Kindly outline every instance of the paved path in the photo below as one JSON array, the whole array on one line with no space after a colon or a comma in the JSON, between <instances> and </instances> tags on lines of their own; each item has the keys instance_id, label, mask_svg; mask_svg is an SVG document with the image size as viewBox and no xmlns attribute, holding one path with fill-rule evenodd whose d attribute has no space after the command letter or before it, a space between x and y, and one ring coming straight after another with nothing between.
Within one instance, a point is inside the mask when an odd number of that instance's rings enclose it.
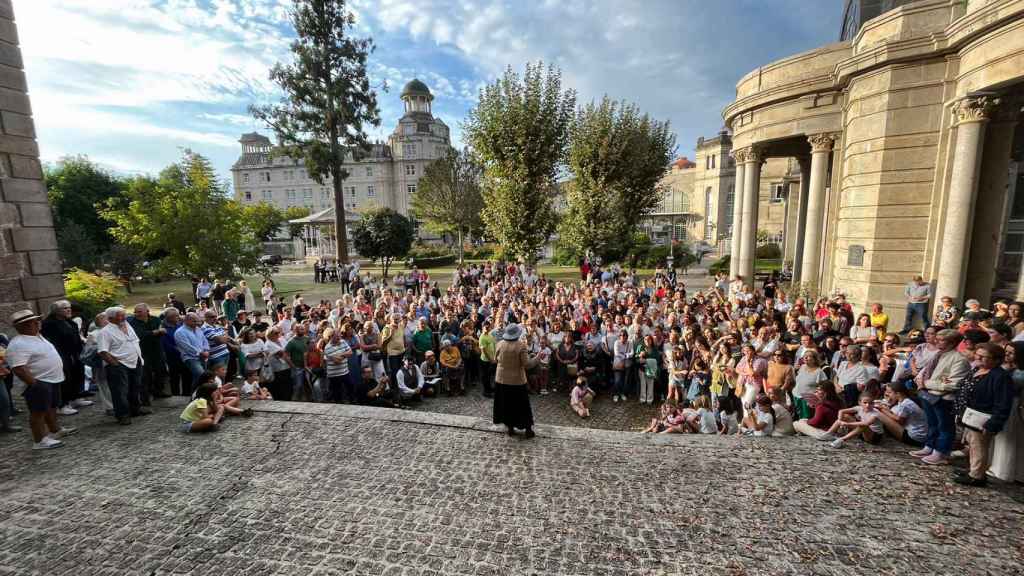
<instances>
[{"instance_id":1,"label":"paved path","mask_svg":"<svg viewBox=\"0 0 1024 576\"><path fill-rule=\"evenodd\" d=\"M1021 534L1024 516L1020 487L968 490L947 483L948 471L917 464L896 449L852 447L838 452L806 439L748 439L693 436L645 436L633 433L540 426L538 438L527 442L496 433L484 419L420 412L281 402L261 404L255 418L232 420L217 434L189 436L173 431L179 407L167 404L129 427L118 427L92 409L69 419L82 427L63 449L41 453L28 451L25 436L0 436L0 575L240 574L355 575L732 575L1020 575L1024 562Z\"/></svg>"}]
</instances>

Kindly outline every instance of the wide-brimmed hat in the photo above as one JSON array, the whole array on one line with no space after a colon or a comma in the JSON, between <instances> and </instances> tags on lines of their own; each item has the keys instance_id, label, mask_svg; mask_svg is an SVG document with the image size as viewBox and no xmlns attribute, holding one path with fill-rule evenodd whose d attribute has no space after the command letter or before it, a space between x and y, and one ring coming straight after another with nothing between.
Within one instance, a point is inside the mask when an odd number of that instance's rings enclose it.
<instances>
[{"instance_id":1,"label":"wide-brimmed hat","mask_svg":"<svg viewBox=\"0 0 1024 576\"><path fill-rule=\"evenodd\" d=\"M40 318L40 316L31 310L26 309L12 313L10 317L10 321L13 326L23 322Z\"/></svg>"},{"instance_id":2,"label":"wide-brimmed hat","mask_svg":"<svg viewBox=\"0 0 1024 576\"><path fill-rule=\"evenodd\" d=\"M505 329L502 336L504 340L514 341L520 339L523 332L522 327L518 324L509 324Z\"/></svg>"}]
</instances>

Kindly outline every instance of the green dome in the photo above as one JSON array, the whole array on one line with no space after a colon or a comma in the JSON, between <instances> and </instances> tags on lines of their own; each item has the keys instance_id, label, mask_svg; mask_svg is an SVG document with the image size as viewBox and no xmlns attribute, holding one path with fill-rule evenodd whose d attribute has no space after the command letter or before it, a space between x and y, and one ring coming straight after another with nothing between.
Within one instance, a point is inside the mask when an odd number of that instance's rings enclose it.
<instances>
[{"instance_id":1,"label":"green dome","mask_svg":"<svg viewBox=\"0 0 1024 576\"><path fill-rule=\"evenodd\" d=\"M417 79L413 79L405 85L401 93L401 97L420 95L432 98L432 94L426 84Z\"/></svg>"}]
</instances>

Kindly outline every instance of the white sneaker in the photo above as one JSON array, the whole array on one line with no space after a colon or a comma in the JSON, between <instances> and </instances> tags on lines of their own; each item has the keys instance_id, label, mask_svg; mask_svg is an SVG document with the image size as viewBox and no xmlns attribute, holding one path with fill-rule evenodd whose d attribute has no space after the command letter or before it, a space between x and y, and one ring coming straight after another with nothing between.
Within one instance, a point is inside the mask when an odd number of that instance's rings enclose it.
<instances>
[{"instance_id":1,"label":"white sneaker","mask_svg":"<svg viewBox=\"0 0 1024 576\"><path fill-rule=\"evenodd\" d=\"M839 438L833 433L827 432L818 437L818 441L824 441L831 442L836 440Z\"/></svg>"},{"instance_id":2,"label":"white sneaker","mask_svg":"<svg viewBox=\"0 0 1024 576\"><path fill-rule=\"evenodd\" d=\"M94 402L90 400L84 399L76 399L69 403L72 408L80 408L90 406L94 404Z\"/></svg>"},{"instance_id":3,"label":"white sneaker","mask_svg":"<svg viewBox=\"0 0 1024 576\"><path fill-rule=\"evenodd\" d=\"M45 437L39 442L33 444L33 450L42 450L59 447L63 446L63 442L59 441L48 436Z\"/></svg>"},{"instance_id":4,"label":"white sneaker","mask_svg":"<svg viewBox=\"0 0 1024 576\"><path fill-rule=\"evenodd\" d=\"M49 435L49 437L56 439L62 439L77 433L78 429L74 427L61 427L58 431Z\"/></svg>"},{"instance_id":5,"label":"white sneaker","mask_svg":"<svg viewBox=\"0 0 1024 576\"><path fill-rule=\"evenodd\" d=\"M57 412L58 414L68 416L78 414L78 410L76 410L70 406L65 406L58 409Z\"/></svg>"},{"instance_id":6,"label":"white sneaker","mask_svg":"<svg viewBox=\"0 0 1024 576\"><path fill-rule=\"evenodd\" d=\"M619 398L619 396L617 395L613 395L612 401L615 403L617 403Z\"/></svg>"},{"instance_id":7,"label":"white sneaker","mask_svg":"<svg viewBox=\"0 0 1024 576\"><path fill-rule=\"evenodd\" d=\"M830 447L837 449L842 448L844 445L844 441L841 439L836 439L830 443Z\"/></svg>"}]
</instances>

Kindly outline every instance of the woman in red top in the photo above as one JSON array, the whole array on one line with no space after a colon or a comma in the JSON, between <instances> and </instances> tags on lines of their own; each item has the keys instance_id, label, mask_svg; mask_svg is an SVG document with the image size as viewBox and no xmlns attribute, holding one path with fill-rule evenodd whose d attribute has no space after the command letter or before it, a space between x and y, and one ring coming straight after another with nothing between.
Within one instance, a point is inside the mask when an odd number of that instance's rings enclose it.
<instances>
[{"instance_id":1,"label":"woman in red top","mask_svg":"<svg viewBox=\"0 0 1024 576\"><path fill-rule=\"evenodd\" d=\"M809 419L804 419L794 422L794 427L798 433L817 439L824 435L838 417L838 413L843 405L832 381L828 380L820 382L815 393L814 415Z\"/></svg>"}]
</instances>

